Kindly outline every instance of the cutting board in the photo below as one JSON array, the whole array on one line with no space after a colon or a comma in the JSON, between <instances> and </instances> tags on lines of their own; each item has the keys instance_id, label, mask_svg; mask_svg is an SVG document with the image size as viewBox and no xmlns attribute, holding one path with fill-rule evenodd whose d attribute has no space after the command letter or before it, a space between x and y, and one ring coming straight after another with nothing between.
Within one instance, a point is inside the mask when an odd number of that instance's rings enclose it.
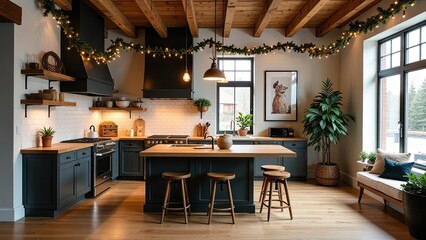
<instances>
[{"instance_id":1,"label":"cutting board","mask_svg":"<svg viewBox=\"0 0 426 240\"><path fill-rule=\"evenodd\" d=\"M135 135L138 136L144 136L145 134L145 121L141 118L139 118L134 121L134 125Z\"/></svg>"}]
</instances>

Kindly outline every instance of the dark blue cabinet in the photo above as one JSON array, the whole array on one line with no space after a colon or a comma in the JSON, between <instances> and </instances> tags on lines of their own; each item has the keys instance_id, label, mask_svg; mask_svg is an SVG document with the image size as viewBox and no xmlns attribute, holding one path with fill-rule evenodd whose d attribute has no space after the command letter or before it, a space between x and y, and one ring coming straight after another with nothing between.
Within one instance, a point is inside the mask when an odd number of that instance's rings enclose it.
<instances>
[{"instance_id":1,"label":"dark blue cabinet","mask_svg":"<svg viewBox=\"0 0 426 240\"><path fill-rule=\"evenodd\" d=\"M284 141L282 142L283 146L295 152L297 156L295 157L286 157L282 159L282 164L286 167L286 171L290 172L291 176L290 180L306 180L307 174L307 144L306 140L302 141Z\"/></svg>"},{"instance_id":2,"label":"dark blue cabinet","mask_svg":"<svg viewBox=\"0 0 426 240\"><path fill-rule=\"evenodd\" d=\"M117 141L115 141L116 145L114 147L114 151L115 151L112 156L112 178L113 180L117 178L119 175L119 146L118 148L119 142Z\"/></svg>"},{"instance_id":3,"label":"dark blue cabinet","mask_svg":"<svg viewBox=\"0 0 426 240\"><path fill-rule=\"evenodd\" d=\"M120 143L120 179L143 179L144 175L144 158L139 156L139 152L144 150L143 147L143 141L137 140L121 140Z\"/></svg>"},{"instance_id":4,"label":"dark blue cabinet","mask_svg":"<svg viewBox=\"0 0 426 240\"><path fill-rule=\"evenodd\" d=\"M264 165L282 165L282 162L280 157L256 157L254 160L254 176L257 177L263 177L263 170L261 170L261 166ZM254 144L259 145L281 145L281 142L279 141L255 141Z\"/></svg>"}]
</instances>

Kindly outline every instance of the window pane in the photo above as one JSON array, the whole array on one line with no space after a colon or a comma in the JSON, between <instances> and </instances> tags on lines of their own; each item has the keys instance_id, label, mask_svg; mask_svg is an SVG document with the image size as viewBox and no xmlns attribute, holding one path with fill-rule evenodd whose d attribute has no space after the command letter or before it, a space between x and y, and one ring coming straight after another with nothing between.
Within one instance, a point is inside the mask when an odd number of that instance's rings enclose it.
<instances>
[{"instance_id":1,"label":"window pane","mask_svg":"<svg viewBox=\"0 0 426 240\"><path fill-rule=\"evenodd\" d=\"M219 106L218 110L219 122L219 130L221 131L226 130L230 130L230 124L231 120L234 120L234 108L235 104L234 99L234 95L235 95L233 87L220 87L219 94Z\"/></svg>"},{"instance_id":2,"label":"window pane","mask_svg":"<svg viewBox=\"0 0 426 240\"><path fill-rule=\"evenodd\" d=\"M392 53L399 52L401 48L401 39L402 38L398 37L394 39L392 39Z\"/></svg>"},{"instance_id":3,"label":"window pane","mask_svg":"<svg viewBox=\"0 0 426 240\"><path fill-rule=\"evenodd\" d=\"M236 63L236 70L243 70L250 71L251 69L251 61L249 60L238 60Z\"/></svg>"},{"instance_id":4,"label":"window pane","mask_svg":"<svg viewBox=\"0 0 426 240\"><path fill-rule=\"evenodd\" d=\"M234 74L235 76L234 72L226 72L225 70L224 74L225 72L225 76L228 81L234 81Z\"/></svg>"},{"instance_id":5,"label":"window pane","mask_svg":"<svg viewBox=\"0 0 426 240\"><path fill-rule=\"evenodd\" d=\"M380 56L382 57L386 55L390 54L391 50L391 41L387 41L383 43L382 42L381 47Z\"/></svg>"},{"instance_id":6,"label":"window pane","mask_svg":"<svg viewBox=\"0 0 426 240\"><path fill-rule=\"evenodd\" d=\"M422 32L421 41L422 43L426 43L426 27L423 27L421 31Z\"/></svg>"},{"instance_id":7,"label":"window pane","mask_svg":"<svg viewBox=\"0 0 426 240\"><path fill-rule=\"evenodd\" d=\"M407 58L406 56L407 61L407 65L408 63L412 63L418 61L419 61L420 52L418 51L420 50L419 46L418 46L408 49L407 54Z\"/></svg>"},{"instance_id":8,"label":"window pane","mask_svg":"<svg viewBox=\"0 0 426 240\"><path fill-rule=\"evenodd\" d=\"M422 60L426 59L426 44L422 44L421 49L422 49L421 52L421 60Z\"/></svg>"},{"instance_id":9,"label":"window pane","mask_svg":"<svg viewBox=\"0 0 426 240\"><path fill-rule=\"evenodd\" d=\"M390 57L391 56L387 56L382 58L381 57L380 64L380 69L382 70L389 69L390 67L390 62L391 64Z\"/></svg>"},{"instance_id":10,"label":"window pane","mask_svg":"<svg viewBox=\"0 0 426 240\"><path fill-rule=\"evenodd\" d=\"M237 72L235 73L236 77L236 81L251 81L251 72Z\"/></svg>"},{"instance_id":11,"label":"window pane","mask_svg":"<svg viewBox=\"0 0 426 240\"><path fill-rule=\"evenodd\" d=\"M220 65L220 69L227 71L230 70L234 70L235 63L234 60L221 60L221 63L218 65Z\"/></svg>"},{"instance_id":12,"label":"window pane","mask_svg":"<svg viewBox=\"0 0 426 240\"><path fill-rule=\"evenodd\" d=\"M398 123L400 120L400 76L398 75L384 78L381 79L380 99L381 101L380 124L380 140L381 148L387 151L394 152L399 152L399 127Z\"/></svg>"},{"instance_id":13,"label":"window pane","mask_svg":"<svg viewBox=\"0 0 426 240\"><path fill-rule=\"evenodd\" d=\"M236 114L238 114L238 112L243 112L241 113L246 114L250 113L250 88L246 87L237 87L236 90L236 103L237 101L236 108Z\"/></svg>"},{"instance_id":14,"label":"window pane","mask_svg":"<svg viewBox=\"0 0 426 240\"><path fill-rule=\"evenodd\" d=\"M407 34L407 48L420 44L420 29L417 29L412 31Z\"/></svg>"},{"instance_id":15,"label":"window pane","mask_svg":"<svg viewBox=\"0 0 426 240\"><path fill-rule=\"evenodd\" d=\"M426 166L426 153L425 149L426 143L426 69L416 71L407 73L408 92L407 101L408 112L407 114L408 118L407 129L407 151L411 153L413 157L417 164L421 164Z\"/></svg>"},{"instance_id":16,"label":"window pane","mask_svg":"<svg viewBox=\"0 0 426 240\"><path fill-rule=\"evenodd\" d=\"M401 66L400 65L400 52L396 52L398 53L393 53L392 56L392 68L395 67Z\"/></svg>"}]
</instances>

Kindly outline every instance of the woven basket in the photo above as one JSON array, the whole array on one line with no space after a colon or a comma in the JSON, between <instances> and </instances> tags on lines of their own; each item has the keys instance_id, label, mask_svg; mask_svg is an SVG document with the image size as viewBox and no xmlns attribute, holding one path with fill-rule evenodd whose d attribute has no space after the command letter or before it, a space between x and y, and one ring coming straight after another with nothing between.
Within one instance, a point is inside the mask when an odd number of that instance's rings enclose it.
<instances>
[{"instance_id":1,"label":"woven basket","mask_svg":"<svg viewBox=\"0 0 426 240\"><path fill-rule=\"evenodd\" d=\"M328 165L324 165L320 163L318 163L316 167L315 174L317 182L321 185L328 186L337 186L340 178L340 172L339 168L337 164Z\"/></svg>"}]
</instances>

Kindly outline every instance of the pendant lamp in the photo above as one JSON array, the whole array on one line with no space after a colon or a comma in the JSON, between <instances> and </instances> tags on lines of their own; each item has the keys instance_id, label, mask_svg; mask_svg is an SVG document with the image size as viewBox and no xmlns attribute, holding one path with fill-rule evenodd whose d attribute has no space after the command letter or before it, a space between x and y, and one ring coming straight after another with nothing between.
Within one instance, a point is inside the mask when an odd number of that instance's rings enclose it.
<instances>
[{"instance_id":1,"label":"pendant lamp","mask_svg":"<svg viewBox=\"0 0 426 240\"><path fill-rule=\"evenodd\" d=\"M190 81L190 77L187 67L187 54L188 50L187 45L188 32L188 28L185 24L185 72L183 76L183 80L184 82L188 82ZM188 6L187 5L187 0L185 2L185 8L186 10Z\"/></svg>"},{"instance_id":2,"label":"pendant lamp","mask_svg":"<svg viewBox=\"0 0 426 240\"><path fill-rule=\"evenodd\" d=\"M217 68L216 61L217 52L216 51L216 0L214 2L214 27L215 31L214 41L215 43L212 48L212 61L211 68L207 70L204 74L203 78L204 80L217 81L226 81L226 79L225 75L221 70Z\"/></svg>"}]
</instances>

